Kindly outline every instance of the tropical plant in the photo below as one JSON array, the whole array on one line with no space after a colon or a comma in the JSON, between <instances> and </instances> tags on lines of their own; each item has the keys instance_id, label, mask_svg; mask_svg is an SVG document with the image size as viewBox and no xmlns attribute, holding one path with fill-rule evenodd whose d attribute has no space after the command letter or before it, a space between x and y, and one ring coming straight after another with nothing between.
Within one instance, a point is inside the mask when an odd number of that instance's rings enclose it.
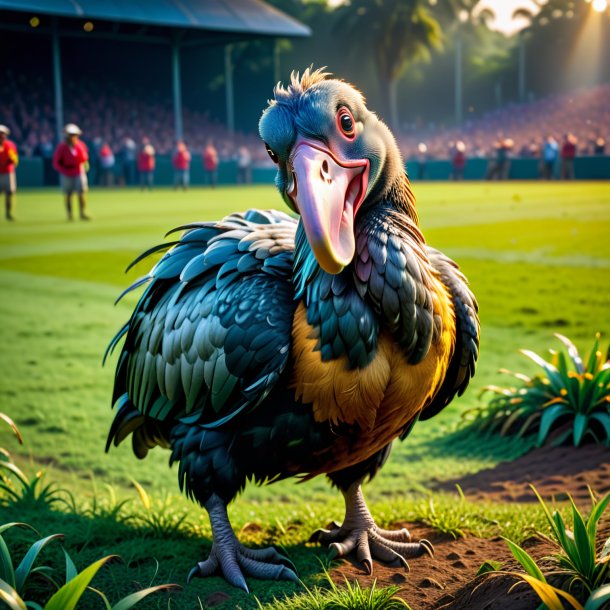
<instances>
[{"instance_id":1,"label":"tropical plant","mask_svg":"<svg viewBox=\"0 0 610 610\"><path fill-rule=\"evenodd\" d=\"M421 0L353 0L337 10L337 29L352 40L371 41L373 55L380 88L381 99L387 101L388 108L383 108L393 129L398 129L399 125L397 93L397 83L411 62L429 59L431 49L440 49L442 42L442 33L438 22L425 7Z\"/></svg>"},{"instance_id":2,"label":"tropical plant","mask_svg":"<svg viewBox=\"0 0 610 610\"><path fill-rule=\"evenodd\" d=\"M36 472L33 477L29 477L18 467L14 463L0 461L0 472L4 471L0 476L0 505L17 505L30 508L39 507L44 505L49 506L66 500L61 496L68 492L57 487L53 482L44 484L45 472L41 471Z\"/></svg>"},{"instance_id":3,"label":"tropical plant","mask_svg":"<svg viewBox=\"0 0 610 610\"><path fill-rule=\"evenodd\" d=\"M358 582L350 583L346 578L344 587L338 586L332 579L328 571L324 570L325 587L316 586L311 589L304 585L305 592L292 597L287 596L282 599L264 605L256 598L259 610L395 610L409 608L408 604L396 595L400 589L396 586L378 588L375 580L370 588L362 588Z\"/></svg>"},{"instance_id":4,"label":"tropical plant","mask_svg":"<svg viewBox=\"0 0 610 610\"><path fill-rule=\"evenodd\" d=\"M102 599L107 610L127 610L152 593L180 587L172 584L157 585L136 592L123 598L112 607L104 593L90 588L89 584L101 567L116 556L112 555L102 558L84 569L79 574L70 556L64 549L65 563L65 582L61 586L52 575L54 568L44 565L36 565L39 555L48 544L63 538L63 534L54 534L40 539L32 544L17 567L15 569L13 558L3 537L2 533L14 527L22 527L30 529L38 533L35 529L24 523L8 523L0 526L0 599L11 610L29 610L73 610L87 589L95 591ZM43 607L39 603L28 598L30 579L34 576L42 577L55 590Z\"/></svg>"},{"instance_id":5,"label":"tropical plant","mask_svg":"<svg viewBox=\"0 0 610 610\"><path fill-rule=\"evenodd\" d=\"M41 471L36 472L34 476L30 478L14 463L11 456L7 450L0 447L0 506L13 505L17 504L23 507L34 507L44 505L50 505L63 500L60 496L63 491L51 483L44 485L45 472ZM0 413L0 419L9 425L16 436L19 443L23 445L23 439L17 426L12 419L4 413Z\"/></svg>"},{"instance_id":6,"label":"tropical plant","mask_svg":"<svg viewBox=\"0 0 610 610\"><path fill-rule=\"evenodd\" d=\"M499 571L498 574L510 574L529 584L535 591L549 610L563 610L561 597L577 610L583 610L583 606L578 599L585 601L584 610L599 610L610 600L610 538L602 545L597 544L597 529L600 520L610 502L610 493L597 503L592 493L592 509L586 519L571 498L573 529L569 529L562 515L557 510L552 512L533 486L531 486L542 507L551 531L551 536L539 534L559 550L549 558L557 567L546 574L561 579L562 589L551 585L534 559L521 547L509 539L504 538L513 555L525 570L526 574L511 572Z\"/></svg>"},{"instance_id":7,"label":"tropical plant","mask_svg":"<svg viewBox=\"0 0 610 610\"><path fill-rule=\"evenodd\" d=\"M521 387L509 387L487 386L482 393L490 392L495 395L488 404L465 412L464 417L482 431L497 432L503 435L515 432L520 437L538 431L538 446L544 444L552 431L567 426L555 439L555 444L563 444L571 437L575 446L579 446L587 434L599 443L604 443L610 447L610 360L600 352L598 332L585 364L574 344L561 334L554 334L563 344L564 350L552 351L550 362L528 350L522 350L523 354L543 369L543 373L530 377L521 373L512 373L503 369L502 373L510 374L522 383Z\"/></svg>"}]
</instances>

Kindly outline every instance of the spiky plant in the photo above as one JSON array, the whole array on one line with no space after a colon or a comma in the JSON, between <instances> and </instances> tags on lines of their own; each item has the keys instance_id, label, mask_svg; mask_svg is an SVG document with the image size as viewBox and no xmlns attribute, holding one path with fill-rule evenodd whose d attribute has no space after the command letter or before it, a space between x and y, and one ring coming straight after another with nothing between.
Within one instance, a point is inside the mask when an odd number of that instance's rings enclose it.
<instances>
[{"instance_id":1,"label":"spiky plant","mask_svg":"<svg viewBox=\"0 0 610 610\"><path fill-rule=\"evenodd\" d=\"M524 355L541 367L542 373L531 377L501 369L521 382L521 386L506 388L488 385L482 392L491 392L494 396L488 404L468 411L465 415L479 430L499 433L505 435L513 433L522 436L538 431L537 446L543 445L552 431L567 426L555 439L555 444L565 443L571 437L574 445L579 446L588 434L596 441L610 447L610 361L608 355L604 356L599 345L600 336L598 332L585 364L576 347L566 336L554 334L563 343L563 349L552 351L550 360L546 360L532 351L522 350Z\"/></svg>"},{"instance_id":2,"label":"spiky plant","mask_svg":"<svg viewBox=\"0 0 610 610\"><path fill-rule=\"evenodd\" d=\"M558 550L550 558L557 567L545 575L532 557L522 548L511 540L504 538L513 555L525 570L525 574L501 571L497 574L508 573L526 582L533 588L547 608L551 610L564 610L561 598L576 610L583 610L580 598L585 602L584 610L602 610L610 601L610 538L604 542L597 540L598 524L610 502L610 493L598 502L592 494L592 510L586 518L571 499L573 529L570 529L560 512L550 509L532 485L532 488L542 507L551 531L551 536L540 534ZM561 588L550 585L545 576L554 576L561 581Z\"/></svg>"},{"instance_id":3,"label":"spiky plant","mask_svg":"<svg viewBox=\"0 0 610 610\"><path fill-rule=\"evenodd\" d=\"M0 600L11 610L24 610L28 609L43 610L43 606L29 598L29 581L34 576L42 577L49 586L44 610L74 610L87 589L95 591L101 598L107 610L127 610L149 595L158 591L180 588L176 585L166 584L150 587L127 596L112 607L103 592L91 588L89 584L101 567L116 556L111 555L103 558L88 566L79 573L69 554L64 549L65 563L65 577L62 585L58 580L57 574L60 570L54 570L52 566L36 565L40 555L48 544L63 538L63 534L54 534L40 539L32 544L16 568L14 566L14 559L1 534L13 527L23 527L36 531L33 527L23 523L9 523L0 526Z\"/></svg>"}]
</instances>

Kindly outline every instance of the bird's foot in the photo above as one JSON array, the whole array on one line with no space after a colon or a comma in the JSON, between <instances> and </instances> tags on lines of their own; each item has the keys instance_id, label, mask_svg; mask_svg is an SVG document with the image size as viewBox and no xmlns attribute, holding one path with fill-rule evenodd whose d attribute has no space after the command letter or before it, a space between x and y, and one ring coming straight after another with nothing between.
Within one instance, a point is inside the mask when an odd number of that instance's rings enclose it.
<instances>
[{"instance_id":1,"label":"bird's foot","mask_svg":"<svg viewBox=\"0 0 610 610\"><path fill-rule=\"evenodd\" d=\"M402 566L409 571L407 559L418 557L426 553L433 557L433 546L429 541L424 539L417 542L411 542L411 536L407 529L403 528L399 530L387 530L380 528L374 523L363 523L361 527L346 527L333 523L331 529L319 529L311 536L310 541L328 545L330 550L334 557L344 557L355 551L356 558L362 565L367 574L373 574L373 560L377 560L391 566Z\"/></svg>"},{"instance_id":2,"label":"bird's foot","mask_svg":"<svg viewBox=\"0 0 610 610\"><path fill-rule=\"evenodd\" d=\"M247 593L249 592L244 575L267 580L288 580L298 582L298 578L295 567L291 561L272 547L260 549L252 549L245 547L234 538L222 543L214 542L208 559L197 564L188 575L187 582L196 577L205 577L220 573L232 585L242 589Z\"/></svg>"}]
</instances>

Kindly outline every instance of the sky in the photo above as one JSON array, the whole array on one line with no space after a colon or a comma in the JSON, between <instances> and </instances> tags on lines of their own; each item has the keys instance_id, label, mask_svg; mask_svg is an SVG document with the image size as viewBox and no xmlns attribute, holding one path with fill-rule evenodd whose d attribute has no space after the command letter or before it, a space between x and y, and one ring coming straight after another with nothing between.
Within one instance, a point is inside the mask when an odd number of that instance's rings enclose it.
<instances>
[{"instance_id":1,"label":"sky","mask_svg":"<svg viewBox=\"0 0 610 610\"><path fill-rule=\"evenodd\" d=\"M525 26L528 22L512 19L512 13L519 8L527 8L535 13L537 8L535 3L530 0L482 0L479 6L482 8L489 8L493 10L496 15L496 20L490 24L492 28L503 32L507 34L511 34Z\"/></svg>"}]
</instances>

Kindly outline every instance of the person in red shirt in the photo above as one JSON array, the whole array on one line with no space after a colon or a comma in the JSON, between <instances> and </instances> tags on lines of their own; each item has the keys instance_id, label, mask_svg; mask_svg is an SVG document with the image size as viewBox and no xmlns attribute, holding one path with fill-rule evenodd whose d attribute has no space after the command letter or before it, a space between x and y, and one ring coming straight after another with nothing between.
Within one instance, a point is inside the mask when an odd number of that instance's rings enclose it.
<instances>
[{"instance_id":1,"label":"person in red shirt","mask_svg":"<svg viewBox=\"0 0 610 610\"><path fill-rule=\"evenodd\" d=\"M80 139L82 132L77 125L70 123L64 127L65 140L59 143L55 150L53 158L53 167L60 175L62 187L65 197L65 203L68 221L73 220L72 205L72 194L77 192L79 203L80 220L90 221L87 210L86 194L88 190L88 185L86 171L89 159L88 149Z\"/></svg>"},{"instance_id":2,"label":"person in red shirt","mask_svg":"<svg viewBox=\"0 0 610 610\"><path fill-rule=\"evenodd\" d=\"M566 134L564 140L561 150L561 170L560 174L563 179L569 180L574 179L574 159L576 155L577 147L576 148L577 141L576 137L571 134Z\"/></svg>"},{"instance_id":3,"label":"person in red shirt","mask_svg":"<svg viewBox=\"0 0 610 610\"><path fill-rule=\"evenodd\" d=\"M14 200L16 189L15 167L18 165L18 155L16 145L7 138L10 133L10 129L4 125L0 125L0 192L5 192L5 216L7 221L14 221L13 210Z\"/></svg>"},{"instance_id":4,"label":"person in red shirt","mask_svg":"<svg viewBox=\"0 0 610 610\"><path fill-rule=\"evenodd\" d=\"M188 189L190 178L190 172L191 154L183 141L179 141L177 144L176 151L172 159L174 170L175 181L174 182L174 188L182 187L184 191Z\"/></svg>"},{"instance_id":5,"label":"person in red shirt","mask_svg":"<svg viewBox=\"0 0 610 610\"><path fill-rule=\"evenodd\" d=\"M204 168L206 176L206 182L215 188L217 181L217 173L219 160L217 151L213 144L212 140L208 140L207 144L202 155Z\"/></svg>"},{"instance_id":6,"label":"person in red shirt","mask_svg":"<svg viewBox=\"0 0 610 610\"><path fill-rule=\"evenodd\" d=\"M139 153L137 164L140 177L140 184L143 191L146 188L152 189L153 183L155 164L155 149L150 143L149 138L145 137L142 140L142 147Z\"/></svg>"}]
</instances>

